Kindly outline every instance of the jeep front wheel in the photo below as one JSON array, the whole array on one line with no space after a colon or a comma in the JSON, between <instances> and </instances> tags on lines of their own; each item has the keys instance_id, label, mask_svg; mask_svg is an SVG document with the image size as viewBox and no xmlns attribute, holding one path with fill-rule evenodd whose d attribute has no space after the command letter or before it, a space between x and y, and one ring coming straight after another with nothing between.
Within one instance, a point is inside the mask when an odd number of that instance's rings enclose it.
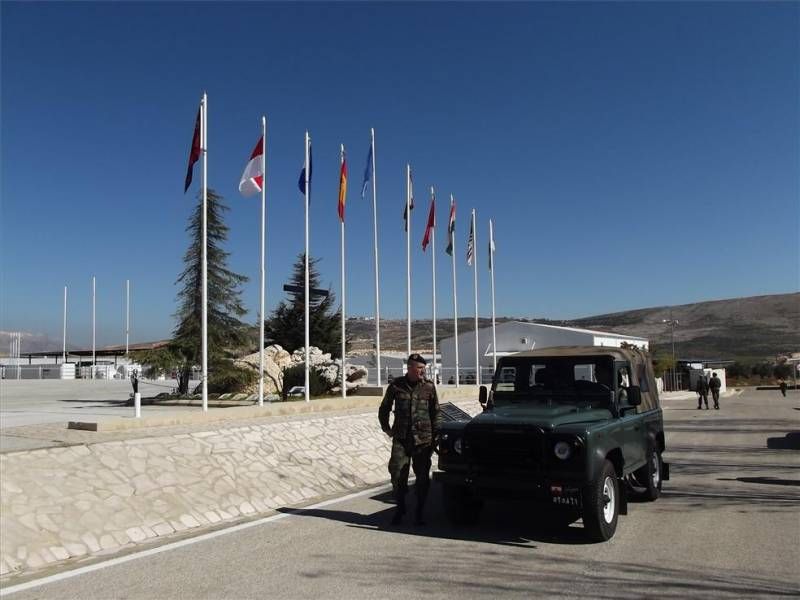
<instances>
[{"instance_id":1,"label":"jeep front wheel","mask_svg":"<svg viewBox=\"0 0 800 600\"><path fill-rule=\"evenodd\" d=\"M450 522L457 526L473 525L477 522L482 506L482 502L474 496L467 487L458 485L448 484L443 486L443 501L445 512Z\"/></svg>"},{"instance_id":2,"label":"jeep front wheel","mask_svg":"<svg viewBox=\"0 0 800 600\"><path fill-rule=\"evenodd\" d=\"M602 542L611 539L615 533L618 520L620 499L618 477L611 461L605 460L599 476L584 492L583 515L584 526L588 536L593 541Z\"/></svg>"}]
</instances>

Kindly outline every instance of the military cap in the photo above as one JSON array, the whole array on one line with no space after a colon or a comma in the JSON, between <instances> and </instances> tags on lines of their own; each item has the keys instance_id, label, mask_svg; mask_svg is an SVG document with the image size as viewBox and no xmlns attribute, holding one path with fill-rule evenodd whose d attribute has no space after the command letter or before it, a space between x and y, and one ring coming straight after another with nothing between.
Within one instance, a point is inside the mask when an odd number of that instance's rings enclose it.
<instances>
[{"instance_id":1,"label":"military cap","mask_svg":"<svg viewBox=\"0 0 800 600\"><path fill-rule=\"evenodd\" d=\"M425 365L427 364L426 360L419 354L417 353L413 353L408 357L407 361L410 362L416 362Z\"/></svg>"}]
</instances>

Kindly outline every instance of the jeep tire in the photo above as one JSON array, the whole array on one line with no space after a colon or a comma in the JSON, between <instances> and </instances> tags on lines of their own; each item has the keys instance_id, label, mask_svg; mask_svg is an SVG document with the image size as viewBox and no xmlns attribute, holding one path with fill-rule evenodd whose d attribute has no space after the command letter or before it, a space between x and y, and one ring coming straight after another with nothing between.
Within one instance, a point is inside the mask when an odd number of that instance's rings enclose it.
<instances>
[{"instance_id":1,"label":"jeep tire","mask_svg":"<svg viewBox=\"0 0 800 600\"><path fill-rule=\"evenodd\" d=\"M605 460L598 476L584 491L583 514L584 527L590 540L597 542L603 542L611 539L614 535L617 527L621 497L620 493L618 477L613 465L610 461Z\"/></svg>"},{"instance_id":2,"label":"jeep tire","mask_svg":"<svg viewBox=\"0 0 800 600\"><path fill-rule=\"evenodd\" d=\"M655 501L660 495L662 484L662 459L661 454L653 444L649 444L646 458L646 464L633 473L633 491L638 498L649 501Z\"/></svg>"},{"instance_id":3,"label":"jeep tire","mask_svg":"<svg viewBox=\"0 0 800 600\"><path fill-rule=\"evenodd\" d=\"M453 484L445 484L443 487L443 501L445 512L449 520L453 525L460 526L466 526L473 525L477 522L482 506L482 502L474 496L467 487Z\"/></svg>"}]
</instances>

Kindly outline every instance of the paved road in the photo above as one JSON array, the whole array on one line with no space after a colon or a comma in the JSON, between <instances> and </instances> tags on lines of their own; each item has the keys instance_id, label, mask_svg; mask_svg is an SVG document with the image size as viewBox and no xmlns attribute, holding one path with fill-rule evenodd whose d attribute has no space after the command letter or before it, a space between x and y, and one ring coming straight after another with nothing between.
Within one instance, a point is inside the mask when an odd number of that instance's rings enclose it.
<instances>
[{"instance_id":1,"label":"paved road","mask_svg":"<svg viewBox=\"0 0 800 600\"><path fill-rule=\"evenodd\" d=\"M428 528L386 526L392 509L387 493L376 492L322 507L303 510L288 517L11 595L16 600L32 599L187 598L340 598L548 597L637 598L653 596L679 598L740 598L797 596L800 592L800 425L800 392L783 400L777 392L748 392L722 401L722 411L697 411L693 400L665 401L672 478L657 503L632 504L614 539L604 544L585 544L579 523L555 537L538 528L525 506L489 505L478 528L457 531L444 523L439 493L433 493Z\"/></svg>"}]
</instances>

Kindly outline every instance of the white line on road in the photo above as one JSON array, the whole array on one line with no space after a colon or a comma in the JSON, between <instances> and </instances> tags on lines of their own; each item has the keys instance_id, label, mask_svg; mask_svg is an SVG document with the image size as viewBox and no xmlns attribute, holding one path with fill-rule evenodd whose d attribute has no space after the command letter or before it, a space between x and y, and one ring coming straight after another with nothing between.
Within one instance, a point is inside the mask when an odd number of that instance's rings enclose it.
<instances>
[{"instance_id":1,"label":"white line on road","mask_svg":"<svg viewBox=\"0 0 800 600\"><path fill-rule=\"evenodd\" d=\"M80 575L175 549L243 530L301 514L303 511L321 508L371 494L382 492L391 488L389 484L379 486L324 501L308 506L296 508L285 508L286 512L235 525L230 527L203 534L111 559L16 585L0 589L0 597L7 596L22 591L74 577Z\"/></svg>"}]
</instances>

